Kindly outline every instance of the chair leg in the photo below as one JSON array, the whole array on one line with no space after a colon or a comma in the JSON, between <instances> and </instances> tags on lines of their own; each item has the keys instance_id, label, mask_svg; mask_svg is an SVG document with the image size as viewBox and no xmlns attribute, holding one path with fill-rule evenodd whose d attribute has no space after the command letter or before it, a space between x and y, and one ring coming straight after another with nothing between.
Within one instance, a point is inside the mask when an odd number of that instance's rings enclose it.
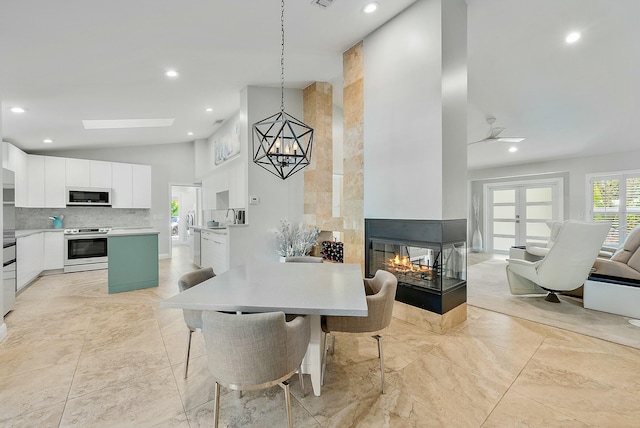
<instances>
[{"instance_id":1,"label":"chair leg","mask_svg":"<svg viewBox=\"0 0 640 428\"><path fill-rule=\"evenodd\" d=\"M377 340L380 364L381 384L382 390L382 394L386 393L385 392L384 387L384 373L383 360L383 356L382 337L379 335L372 336Z\"/></svg>"},{"instance_id":2,"label":"chair leg","mask_svg":"<svg viewBox=\"0 0 640 428\"><path fill-rule=\"evenodd\" d=\"M334 355L335 347L335 336L333 333L331 336L332 340L331 351L331 355Z\"/></svg>"},{"instance_id":3,"label":"chair leg","mask_svg":"<svg viewBox=\"0 0 640 428\"><path fill-rule=\"evenodd\" d=\"M304 379L302 371L302 366L301 364L298 370L298 374L301 391L301 397L305 398L305 392Z\"/></svg>"},{"instance_id":4,"label":"chair leg","mask_svg":"<svg viewBox=\"0 0 640 428\"><path fill-rule=\"evenodd\" d=\"M555 292L552 291L551 290L545 298L546 301L554 303L561 303L561 302Z\"/></svg>"},{"instance_id":5,"label":"chair leg","mask_svg":"<svg viewBox=\"0 0 640 428\"><path fill-rule=\"evenodd\" d=\"M188 375L188 369L190 353L190 349L192 336L193 331L190 328L188 338L186 350L185 362L184 379L186 379Z\"/></svg>"},{"instance_id":6,"label":"chair leg","mask_svg":"<svg viewBox=\"0 0 640 428\"><path fill-rule=\"evenodd\" d=\"M293 428L293 422L291 406L290 390L289 383L288 381L283 382L283 383L285 391L285 398L287 410L288 426L289 428Z\"/></svg>"},{"instance_id":7,"label":"chair leg","mask_svg":"<svg viewBox=\"0 0 640 428\"><path fill-rule=\"evenodd\" d=\"M324 378L326 367L327 351L328 347L327 338L327 333L323 333L323 341L324 347L322 360L321 375L321 386L325 385L324 384Z\"/></svg>"},{"instance_id":8,"label":"chair leg","mask_svg":"<svg viewBox=\"0 0 640 428\"><path fill-rule=\"evenodd\" d=\"M220 384L217 382L215 382L214 393L214 408L213 412L214 422L214 428L218 428L219 414L219 406L220 388Z\"/></svg>"}]
</instances>

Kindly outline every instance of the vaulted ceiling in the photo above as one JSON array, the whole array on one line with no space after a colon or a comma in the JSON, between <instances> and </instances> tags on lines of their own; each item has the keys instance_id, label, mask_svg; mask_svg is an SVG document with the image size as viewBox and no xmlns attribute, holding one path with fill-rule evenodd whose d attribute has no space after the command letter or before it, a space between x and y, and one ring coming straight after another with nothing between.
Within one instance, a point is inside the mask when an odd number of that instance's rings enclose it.
<instances>
[{"instance_id":1,"label":"vaulted ceiling","mask_svg":"<svg viewBox=\"0 0 640 428\"><path fill-rule=\"evenodd\" d=\"M208 137L216 129L215 120L227 118L239 108L239 91L247 85L280 86L280 2L260 0L182 0L112 0L108 2L24 0L4 3L0 9L0 91L4 137L28 151L82 147L122 146L179 142ZM469 146L469 168L480 168L504 164L639 149L634 122L640 115L640 1L632 0L468 0L468 141L482 140L490 130L485 117L494 115L505 136L526 136L517 153L508 153L506 143L482 143ZM379 0L380 9L370 16L361 13L365 0L334 0L326 10L307 0L289 0L286 4L286 86L302 88L314 81L341 82L342 53L416 0ZM175 118L173 126L165 128L138 128L103 130L84 130L81 120ZM571 46L563 41L569 31L580 31L583 37ZM169 69L179 70L179 78L170 80L163 75ZM12 114L8 108L19 105L29 109L23 114ZM54 144L43 144L44 138L54 139Z\"/></svg>"}]
</instances>

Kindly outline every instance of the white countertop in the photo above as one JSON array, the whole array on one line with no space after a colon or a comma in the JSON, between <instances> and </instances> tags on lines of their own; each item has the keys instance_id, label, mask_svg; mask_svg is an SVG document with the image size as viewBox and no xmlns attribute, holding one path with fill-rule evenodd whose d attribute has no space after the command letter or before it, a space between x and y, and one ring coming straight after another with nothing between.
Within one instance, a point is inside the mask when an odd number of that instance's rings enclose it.
<instances>
[{"instance_id":1,"label":"white countertop","mask_svg":"<svg viewBox=\"0 0 640 428\"><path fill-rule=\"evenodd\" d=\"M27 236L43 232L64 232L64 229L55 229L51 228L49 229L31 229L19 230L15 230L15 237L18 238Z\"/></svg>"},{"instance_id":2,"label":"white countertop","mask_svg":"<svg viewBox=\"0 0 640 428\"><path fill-rule=\"evenodd\" d=\"M153 228L150 227L146 228L141 228L119 229L113 229L107 233L107 237L131 236L138 235L148 235L159 234L160 232Z\"/></svg>"},{"instance_id":3,"label":"white countertop","mask_svg":"<svg viewBox=\"0 0 640 428\"><path fill-rule=\"evenodd\" d=\"M189 227L192 229L199 230L225 230L227 229L227 225L223 225L219 226L212 227L200 226L193 226Z\"/></svg>"}]
</instances>

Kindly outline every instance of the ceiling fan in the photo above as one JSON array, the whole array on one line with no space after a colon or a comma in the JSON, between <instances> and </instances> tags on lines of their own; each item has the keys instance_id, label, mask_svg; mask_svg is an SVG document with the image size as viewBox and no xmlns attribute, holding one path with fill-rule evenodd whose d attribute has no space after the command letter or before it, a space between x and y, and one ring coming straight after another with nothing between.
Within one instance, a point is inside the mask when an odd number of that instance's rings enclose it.
<instances>
[{"instance_id":1,"label":"ceiling fan","mask_svg":"<svg viewBox=\"0 0 640 428\"><path fill-rule=\"evenodd\" d=\"M488 117L487 122L490 126L489 135L484 139L468 143L469 145L478 143L489 142L498 142L517 143L522 141L526 138L522 137L503 137L499 135L506 129L503 127L494 127L493 125L497 118L492 117Z\"/></svg>"}]
</instances>

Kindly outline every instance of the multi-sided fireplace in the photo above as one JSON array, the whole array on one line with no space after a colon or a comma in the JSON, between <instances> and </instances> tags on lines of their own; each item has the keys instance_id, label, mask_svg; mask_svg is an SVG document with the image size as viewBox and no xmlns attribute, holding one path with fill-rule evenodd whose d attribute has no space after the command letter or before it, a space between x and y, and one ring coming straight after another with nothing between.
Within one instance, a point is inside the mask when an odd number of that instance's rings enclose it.
<instances>
[{"instance_id":1,"label":"multi-sided fireplace","mask_svg":"<svg viewBox=\"0 0 640 428\"><path fill-rule=\"evenodd\" d=\"M365 265L367 277L372 277L378 269L384 269L394 274L398 280L398 288L395 300L439 314L443 314L466 302L466 220L407 220L385 219L365 219Z\"/></svg>"}]
</instances>

